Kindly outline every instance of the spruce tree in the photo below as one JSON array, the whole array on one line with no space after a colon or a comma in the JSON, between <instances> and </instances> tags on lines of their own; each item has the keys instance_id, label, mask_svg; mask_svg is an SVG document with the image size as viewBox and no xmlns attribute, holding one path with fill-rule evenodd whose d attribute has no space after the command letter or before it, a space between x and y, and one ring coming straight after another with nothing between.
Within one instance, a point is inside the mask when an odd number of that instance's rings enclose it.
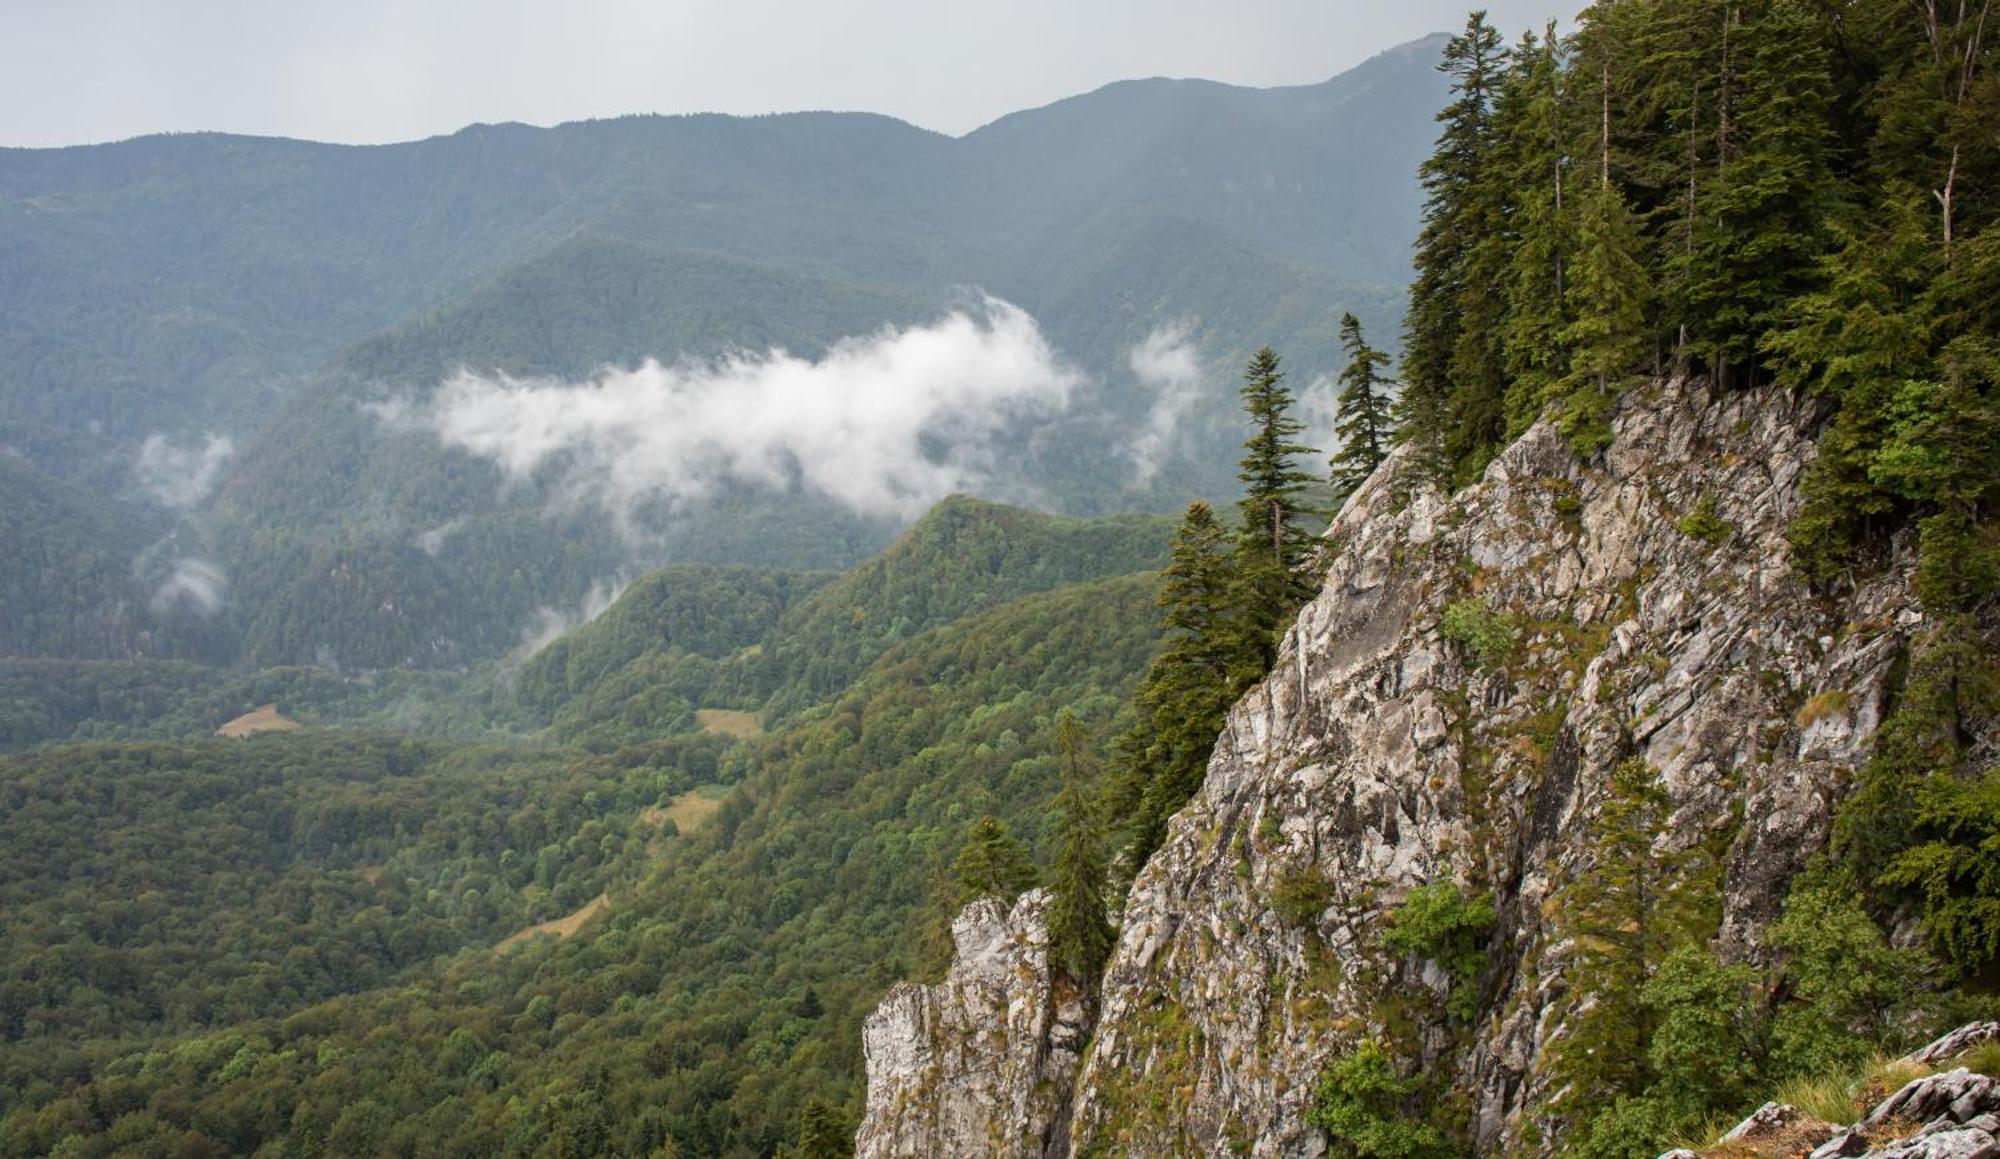
<instances>
[{"instance_id":1,"label":"spruce tree","mask_svg":"<svg viewBox=\"0 0 2000 1159\"><path fill-rule=\"evenodd\" d=\"M1237 621L1246 650L1256 658L1260 673L1274 657L1279 627L1312 592L1305 571L1313 541L1302 524L1308 510L1305 497L1314 476L1293 466L1294 457L1314 455L1313 449L1295 441L1304 427L1290 412L1294 402L1283 382L1278 356L1267 346L1251 357L1240 392L1253 429L1240 464L1239 478L1244 485L1236 554L1238 584Z\"/></svg>"},{"instance_id":2,"label":"spruce tree","mask_svg":"<svg viewBox=\"0 0 2000 1159\"><path fill-rule=\"evenodd\" d=\"M1346 495L1359 487L1374 471L1385 455L1389 423L1382 369L1389 364L1389 356L1367 344L1359 322L1351 312L1343 314L1340 329L1340 341L1350 359L1338 378L1342 388L1338 400L1337 430L1342 448L1331 460L1331 478L1337 495Z\"/></svg>"},{"instance_id":3,"label":"spruce tree","mask_svg":"<svg viewBox=\"0 0 2000 1159\"><path fill-rule=\"evenodd\" d=\"M1034 870L1020 846L997 819L989 815L978 817L968 828L952 871L961 891L961 903L985 896L997 896L1010 903L1035 882Z\"/></svg>"},{"instance_id":4,"label":"spruce tree","mask_svg":"<svg viewBox=\"0 0 2000 1159\"><path fill-rule=\"evenodd\" d=\"M1784 323L1791 300L1811 289L1812 273L1828 242L1826 223L1843 195L1828 166L1832 80L1824 24L1800 4L1774 3L1733 29L1730 105L1726 106L1728 137L1714 186L1705 200L1685 293L1693 345L1720 382L1750 382L1757 374L1756 353L1761 336Z\"/></svg>"},{"instance_id":5,"label":"spruce tree","mask_svg":"<svg viewBox=\"0 0 2000 1159\"><path fill-rule=\"evenodd\" d=\"M1405 331L1402 380L1405 385L1398 410L1397 441L1413 443L1416 472L1441 486L1450 484L1454 450L1479 423L1467 415L1487 409L1486 392L1499 390L1488 373L1497 369L1483 294L1491 288L1472 281L1474 271L1482 278L1505 258L1497 237L1499 208L1489 167L1493 142L1491 101L1506 56L1499 34L1478 10L1470 15L1464 32L1448 40L1438 69L1451 77L1452 100L1436 117L1442 128L1433 155L1419 168L1425 196ZM1457 398L1454 370L1474 376L1473 395ZM1478 312L1478 327L1468 333L1467 308Z\"/></svg>"},{"instance_id":6,"label":"spruce tree","mask_svg":"<svg viewBox=\"0 0 2000 1159\"><path fill-rule=\"evenodd\" d=\"M1136 694L1136 721L1120 742L1121 770L1110 797L1115 816L1126 819L1125 853L1120 866L1123 875L1134 875L1159 844L1168 818L1199 788L1224 716L1242 688L1261 674L1233 622L1236 592L1227 538L1207 502L1191 503L1173 539L1171 561L1164 573L1159 601L1163 611L1164 639Z\"/></svg>"},{"instance_id":7,"label":"spruce tree","mask_svg":"<svg viewBox=\"0 0 2000 1159\"><path fill-rule=\"evenodd\" d=\"M1571 217L1574 197L1567 189L1568 106L1564 99L1562 46L1552 23L1542 39L1527 33L1515 51L1496 117L1503 163L1513 183L1514 250L1504 286L1506 314L1502 337L1508 386L1504 402L1506 440L1518 437L1540 415L1550 385L1567 373L1568 348L1564 335L1571 320L1565 296L1567 268L1574 245Z\"/></svg>"},{"instance_id":8,"label":"spruce tree","mask_svg":"<svg viewBox=\"0 0 2000 1159\"><path fill-rule=\"evenodd\" d=\"M1054 806L1050 898L1048 915L1050 959L1086 989L1095 985L1114 943L1104 898L1107 873L1103 827L1091 787L1092 773L1087 734L1072 714L1065 709L1058 721L1056 735L1057 757L1061 767L1062 784Z\"/></svg>"},{"instance_id":9,"label":"spruce tree","mask_svg":"<svg viewBox=\"0 0 2000 1159\"><path fill-rule=\"evenodd\" d=\"M801 1111L798 1145L791 1153L799 1159L840 1159L853 1154L854 1127L837 1106L823 1098L816 1096L807 1100Z\"/></svg>"},{"instance_id":10,"label":"spruce tree","mask_svg":"<svg viewBox=\"0 0 2000 1159\"><path fill-rule=\"evenodd\" d=\"M1674 806L1652 767L1635 756L1612 770L1600 809L1587 828L1587 845L1595 854L1595 866L1566 885L1558 896L1558 932L1575 947L1566 973L1573 993L1595 1001L1577 1013L1553 1060L1558 1080L1569 1087L1560 1108L1578 1123L1621 1096L1641 1093L1653 1077L1647 1061L1654 1028L1652 1011L1643 1000L1643 990L1675 946L1694 942L1713 916L1703 906L1714 894L1700 871L1704 867L1700 850L1664 851L1657 848Z\"/></svg>"},{"instance_id":11,"label":"spruce tree","mask_svg":"<svg viewBox=\"0 0 2000 1159\"><path fill-rule=\"evenodd\" d=\"M1609 418L1621 392L1634 381L1646 349L1647 276L1637 226L1610 171L1610 105L1608 65L1600 77L1599 177L1577 216L1577 253L1568 284L1568 302L1573 318L1562 336L1571 349L1569 374L1551 386L1551 392L1563 405L1559 426L1581 453L1592 453L1610 441Z\"/></svg>"}]
</instances>

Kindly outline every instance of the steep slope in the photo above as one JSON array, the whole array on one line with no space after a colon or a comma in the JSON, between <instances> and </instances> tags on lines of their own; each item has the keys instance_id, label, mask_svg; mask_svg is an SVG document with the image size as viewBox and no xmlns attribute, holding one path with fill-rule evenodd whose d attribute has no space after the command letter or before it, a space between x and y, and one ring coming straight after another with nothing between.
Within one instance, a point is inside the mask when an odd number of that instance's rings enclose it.
<instances>
[{"instance_id":1,"label":"steep slope","mask_svg":"<svg viewBox=\"0 0 2000 1159\"><path fill-rule=\"evenodd\" d=\"M1720 943L1752 956L1792 877L1826 841L1833 811L1882 719L1899 658L1922 623L1902 563L1836 600L1816 597L1790 568L1784 538L1811 450L1812 404L1773 389L1713 399L1700 384L1674 381L1629 396L1604 457L1582 465L1548 425L1538 425L1494 462L1480 483L1448 502L1422 491L1405 501L1396 458L1351 499L1331 527L1325 586L1290 629L1270 677L1232 710L1201 789L1133 885L1101 993L1102 1015L1079 1077L1067 1142L1071 1152L1317 1154L1325 1144L1303 1115L1326 1060L1372 1037L1445 1087L1470 1092L1469 1129L1482 1153L1549 1136L1535 1111L1550 1092L1549 1053L1582 1001L1565 974L1578 947L1558 928L1566 890L1602 868L1588 829L1606 806L1611 772L1634 756L1656 771L1673 811L1652 853L1720 849ZM1485 948L1469 1027L1447 1012L1451 978L1433 964L1391 953L1381 942L1385 917L1411 889L1436 881L1491 893L1498 919ZM891 1088L944 1044L917 1041L878 1051L871 1040L871 1090ZM872 1098L862 1138L895 1139L903 1109ZM1038 1153L1026 1123L998 1122L1001 1153Z\"/></svg>"}]
</instances>

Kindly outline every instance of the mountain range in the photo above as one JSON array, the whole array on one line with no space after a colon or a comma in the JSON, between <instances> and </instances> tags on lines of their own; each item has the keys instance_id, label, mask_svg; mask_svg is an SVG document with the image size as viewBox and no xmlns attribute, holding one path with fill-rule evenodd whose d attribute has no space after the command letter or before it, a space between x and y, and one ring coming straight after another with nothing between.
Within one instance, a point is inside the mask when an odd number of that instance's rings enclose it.
<instances>
[{"instance_id":1,"label":"mountain range","mask_svg":"<svg viewBox=\"0 0 2000 1159\"><path fill-rule=\"evenodd\" d=\"M638 116L545 128L484 124L420 143L362 147L196 133L52 150L0 150L0 481L13 556L0 576L0 650L18 655L155 656L361 668L464 665L514 649L542 611L573 617L590 591L673 560L825 569L864 559L945 490L969 490L1058 511L1161 510L1233 488L1236 368L1257 345L1278 347L1302 390L1337 367L1336 319L1352 309L1383 345L1393 338L1419 199L1414 175L1444 93L1436 37L1394 49L1320 85L1258 90L1192 80L1134 80L998 120L958 139L865 114ZM637 506L568 501L567 447L520 472L439 434L438 387L461 369L501 381L576 382L603 373L786 357L817 373L831 352L934 331L955 316L991 328L990 300L1024 311L1052 386L1034 399L1002 398L989 427L969 434L939 423L908 433L894 507L858 505L797 465L794 442L773 442L768 479L730 473ZM1181 360L1178 381L1142 373L1134 359L1148 342ZM726 413L739 397L725 381L699 400ZM434 421L388 423L394 405Z\"/></svg>"}]
</instances>

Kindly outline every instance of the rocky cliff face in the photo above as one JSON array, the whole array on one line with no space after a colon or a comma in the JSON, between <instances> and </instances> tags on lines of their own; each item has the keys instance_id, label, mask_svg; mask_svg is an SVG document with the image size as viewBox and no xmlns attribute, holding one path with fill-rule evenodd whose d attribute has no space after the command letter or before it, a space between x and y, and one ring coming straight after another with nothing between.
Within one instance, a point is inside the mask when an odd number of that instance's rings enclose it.
<instances>
[{"instance_id":1,"label":"rocky cliff face","mask_svg":"<svg viewBox=\"0 0 2000 1159\"><path fill-rule=\"evenodd\" d=\"M1790 569L1784 536L1811 451L1809 405L1775 390L1713 399L1699 385L1671 381L1633 396L1602 459L1582 464L1552 429L1539 425L1494 461L1481 483L1452 498L1408 491L1393 460L1349 501L1329 531L1325 585L1291 628L1271 676L1232 710L1202 788L1133 885L1063 1132L1042 1126L1037 1091L1061 1089L1060 1050L1031 1036L1055 1020L1045 976L1026 969L1006 997L957 981L962 971L1000 978L963 938L953 981L938 989L898 988L868 1025L869 1100L861 1154L909 1154L907 1139L963 1144L954 1153L1023 1153L1028 1139L1071 1153L1315 1155L1323 1146L1302 1115L1325 1060L1363 1037L1389 1034L1467 1093L1482 1153L1532 1142L1548 1047L1580 999L1565 986L1566 945L1550 926L1557 891L1595 868L1587 832L1614 766L1636 755L1656 769L1675 806L1661 846L1726 848L1723 939L1752 957L1791 877L1827 839L1833 811L1881 718L1893 668L1921 619L1899 567L1833 602L1812 595ZM1383 918L1413 886L1443 880L1492 894L1498 914L1473 1028L1452 1033L1442 1012L1449 979L1433 963L1396 959L1381 946ZM1483 651L1466 643L1470 624L1502 642ZM962 1042L981 1033L1000 1037L983 1055ZM1026 945L1040 937L1031 920L1014 935Z\"/></svg>"},{"instance_id":2,"label":"rocky cliff face","mask_svg":"<svg viewBox=\"0 0 2000 1159\"><path fill-rule=\"evenodd\" d=\"M996 898L979 899L967 907L953 923L954 961L945 980L935 987L906 983L896 986L868 1019L862 1032L869 1074L869 1111L856 1139L857 1154L873 1156L1017 1155L1063 1154L1067 1146L1067 1114L1094 1003L1047 963L1046 892L1037 890L1024 895L1010 911Z\"/></svg>"}]
</instances>

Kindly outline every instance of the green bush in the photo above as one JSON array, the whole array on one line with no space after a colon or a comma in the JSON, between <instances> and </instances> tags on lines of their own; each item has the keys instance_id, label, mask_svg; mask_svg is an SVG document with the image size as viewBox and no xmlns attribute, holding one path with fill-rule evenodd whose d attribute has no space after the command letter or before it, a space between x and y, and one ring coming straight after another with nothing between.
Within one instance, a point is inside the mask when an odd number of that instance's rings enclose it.
<instances>
[{"instance_id":1,"label":"green bush","mask_svg":"<svg viewBox=\"0 0 2000 1159\"><path fill-rule=\"evenodd\" d=\"M1440 622L1440 631L1444 638L1464 648L1469 655L1474 668L1501 667L1513 656L1519 627L1513 616L1495 611L1478 599L1465 599L1453 603L1446 608Z\"/></svg>"},{"instance_id":2,"label":"green bush","mask_svg":"<svg viewBox=\"0 0 2000 1159\"><path fill-rule=\"evenodd\" d=\"M1735 532L1734 525L1718 516L1715 497L1711 494L1702 494L1693 509L1677 521L1676 525L1682 533L1714 545L1719 545L1727 541Z\"/></svg>"},{"instance_id":3,"label":"green bush","mask_svg":"<svg viewBox=\"0 0 2000 1159\"><path fill-rule=\"evenodd\" d=\"M1414 888L1392 915L1383 939L1386 947L1396 953L1436 961L1452 979L1447 1008L1456 1017L1470 1019L1475 1012L1478 995L1476 983L1485 962L1485 940L1496 919L1490 896L1483 894L1467 898L1453 883L1441 881Z\"/></svg>"},{"instance_id":4,"label":"green bush","mask_svg":"<svg viewBox=\"0 0 2000 1159\"><path fill-rule=\"evenodd\" d=\"M1417 1081L1400 1077L1380 1044L1371 1040L1360 1043L1353 1051L1329 1060L1306 1114L1308 1123L1328 1132L1331 1154L1376 1159L1409 1159L1450 1153L1443 1132L1409 1112Z\"/></svg>"},{"instance_id":5,"label":"green bush","mask_svg":"<svg viewBox=\"0 0 2000 1159\"><path fill-rule=\"evenodd\" d=\"M1324 877L1309 867L1286 870L1274 884L1271 899L1272 908L1287 925L1297 928L1309 928L1334 900L1331 887Z\"/></svg>"}]
</instances>

